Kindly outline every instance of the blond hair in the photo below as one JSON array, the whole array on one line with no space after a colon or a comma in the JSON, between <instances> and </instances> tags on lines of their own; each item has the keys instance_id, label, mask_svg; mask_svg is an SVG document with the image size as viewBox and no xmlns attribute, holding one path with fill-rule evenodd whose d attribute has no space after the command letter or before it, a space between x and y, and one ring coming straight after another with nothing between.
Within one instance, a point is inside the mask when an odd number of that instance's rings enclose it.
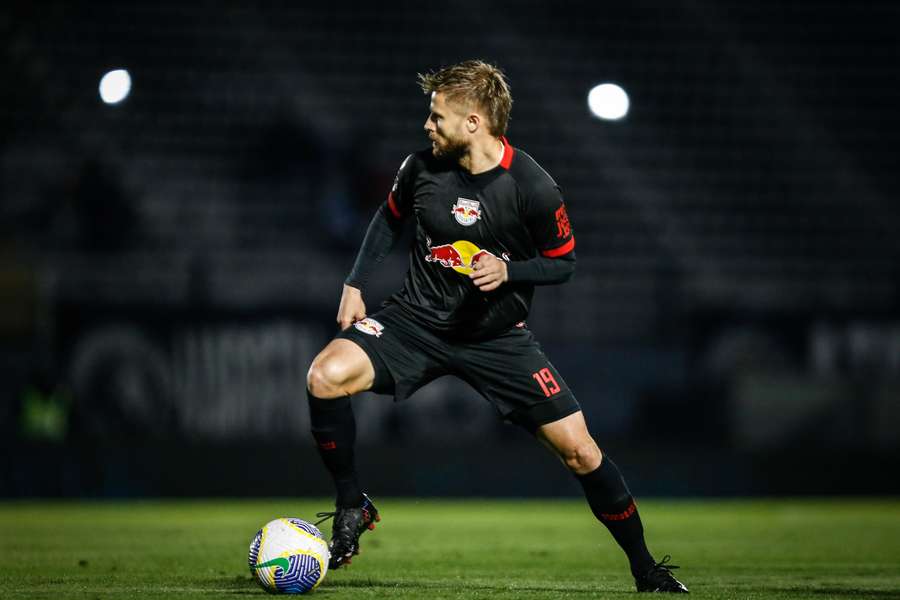
<instances>
[{"instance_id":1,"label":"blond hair","mask_svg":"<svg viewBox=\"0 0 900 600\"><path fill-rule=\"evenodd\" d=\"M505 135L512 105L512 99L509 86L503 71L499 68L481 60L469 60L445 67L435 72L418 75L418 81L424 93L441 92L450 100L469 106L475 106L484 111L489 121L488 130L492 135L499 137Z\"/></svg>"}]
</instances>

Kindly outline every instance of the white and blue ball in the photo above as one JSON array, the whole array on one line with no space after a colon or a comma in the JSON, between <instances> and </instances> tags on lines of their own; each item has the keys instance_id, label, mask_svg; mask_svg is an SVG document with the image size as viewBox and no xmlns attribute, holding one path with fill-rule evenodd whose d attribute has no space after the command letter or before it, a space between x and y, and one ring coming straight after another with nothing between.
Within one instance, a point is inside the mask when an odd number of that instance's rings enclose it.
<instances>
[{"instance_id":1,"label":"white and blue ball","mask_svg":"<svg viewBox=\"0 0 900 600\"><path fill-rule=\"evenodd\" d=\"M309 591L318 586L325 577L330 556L328 545L319 529L306 521L294 518L279 518L268 523L259 530L250 544L248 562L251 571L262 588L271 593L301 594Z\"/></svg>"}]
</instances>

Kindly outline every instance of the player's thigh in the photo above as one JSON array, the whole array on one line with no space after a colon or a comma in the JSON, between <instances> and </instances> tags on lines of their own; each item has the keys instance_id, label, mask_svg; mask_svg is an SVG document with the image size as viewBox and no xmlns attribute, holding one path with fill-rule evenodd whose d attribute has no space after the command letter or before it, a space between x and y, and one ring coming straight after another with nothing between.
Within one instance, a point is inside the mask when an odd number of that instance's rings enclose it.
<instances>
[{"instance_id":1,"label":"player's thigh","mask_svg":"<svg viewBox=\"0 0 900 600\"><path fill-rule=\"evenodd\" d=\"M375 376L374 365L367 354L358 344L346 339L338 338L331 341L314 359L307 374L307 387L314 396L321 398L331 398L353 394L371 389Z\"/></svg>"},{"instance_id":2,"label":"player's thigh","mask_svg":"<svg viewBox=\"0 0 900 600\"><path fill-rule=\"evenodd\" d=\"M526 330L512 330L491 340L460 345L456 354L457 374L471 384L496 408L503 418L521 426L534 434L540 426L561 419L581 409L567 384L543 352L531 333Z\"/></svg>"},{"instance_id":3,"label":"player's thigh","mask_svg":"<svg viewBox=\"0 0 900 600\"><path fill-rule=\"evenodd\" d=\"M388 305L381 310L337 334L337 338L349 340L357 344L367 353L374 368L374 380L370 391L380 394L392 394L398 402L407 398L422 386L434 379L449 372L447 364L451 357L452 347L433 332L410 317L398 305Z\"/></svg>"},{"instance_id":4,"label":"player's thigh","mask_svg":"<svg viewBox=\"0 0 900 600\"><path fill-rule=\"evenodd\" d=\"M572 470L578 474L585 474L591 472L599 466L602 459L601 451L589 432L582 412L578 411L555 421L539 426L535 433L536 437L557 455Z\"/></svg>"}]
</instances>

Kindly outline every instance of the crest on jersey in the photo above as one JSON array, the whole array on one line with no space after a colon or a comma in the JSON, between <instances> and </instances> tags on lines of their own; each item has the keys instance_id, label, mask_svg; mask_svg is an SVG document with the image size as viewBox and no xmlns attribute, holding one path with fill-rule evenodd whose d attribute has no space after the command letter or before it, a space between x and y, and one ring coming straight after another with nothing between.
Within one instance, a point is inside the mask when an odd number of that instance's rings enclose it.
<instances>
[{"instance_id":1,"label":"crest on jersey","mask_svg":"<svg viewBox=\"0 0 900 600\"><path fill-rule=\"evenodd\" d=\"M452 213L458 223L464 226L468 226L472 225L481 219L480 202L459 197L450 212Z\"/></svg>"},{"instance_id":2,"label":"crest on jersey","mask_svg":"<svg viewBox=\"0 0 900 600\"><path fill-rule=\"evenodd\" d=\"M382 324L373 318L368 317L354 323L354 327L358 330L366 334L375 336L376 337L381 337L384 327Z\"/></svg>"}]
</instances>

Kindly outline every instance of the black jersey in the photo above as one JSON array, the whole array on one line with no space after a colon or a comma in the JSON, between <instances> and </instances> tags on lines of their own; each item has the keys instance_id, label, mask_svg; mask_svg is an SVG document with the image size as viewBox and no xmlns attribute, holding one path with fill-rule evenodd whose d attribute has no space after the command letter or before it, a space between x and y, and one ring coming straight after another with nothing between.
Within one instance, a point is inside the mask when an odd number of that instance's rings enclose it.
<instances>
[{"instance_id":1,"label":"black jersey","mask_svg":"<svg viewBox=\"0 0 900 600\"><path fill-rule=\"evenodd\" d=\"M575 242L559 186L529 155L511 146L504 137L504 151L500 164L492 170L473 176L455 162L435 158L430 148L408 156L401 166L387 201L388 213L395 220L415 218L415 238L412 245L408 272L402 289L389 299L428 327L456 337L483 338L504 331L525 319L529 312L535 283L515 280L509 267L510 280L491 292L481 292L468 277L474 263L487 253L513 264L539 257L572 259Z\"/></svg>"}]
</instances>

